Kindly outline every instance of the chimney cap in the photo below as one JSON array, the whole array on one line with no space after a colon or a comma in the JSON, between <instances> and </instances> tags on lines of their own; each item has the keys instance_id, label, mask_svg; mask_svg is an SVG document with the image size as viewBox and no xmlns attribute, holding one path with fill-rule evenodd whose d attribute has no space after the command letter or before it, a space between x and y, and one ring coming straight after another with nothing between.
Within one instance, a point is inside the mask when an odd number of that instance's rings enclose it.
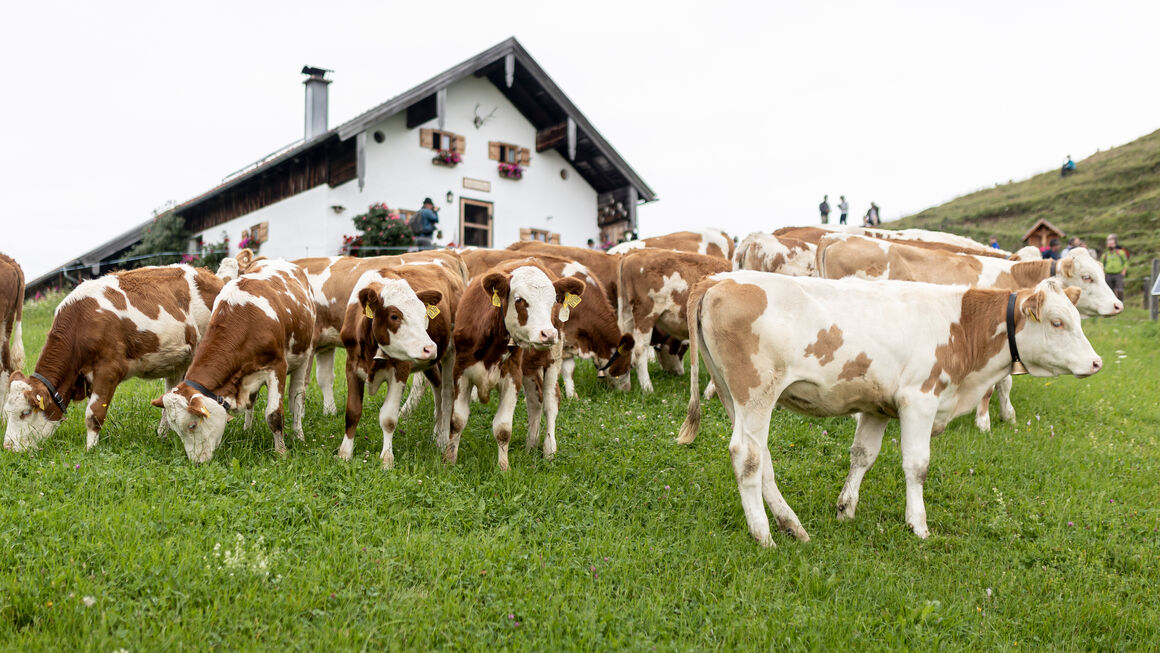
<instances>
[{"instance_id":1,"label":"chimney cap","mask_svg":"<svg viewBox=\"0 0 1160 653\"><path fill-rule=\"evenodd\" d=\"M310 75L311 77L324 78L326 73L333 72L333 70L314 67L307 65L302 68L301 73L302 74Z\"/></svg>"}]
</instances>

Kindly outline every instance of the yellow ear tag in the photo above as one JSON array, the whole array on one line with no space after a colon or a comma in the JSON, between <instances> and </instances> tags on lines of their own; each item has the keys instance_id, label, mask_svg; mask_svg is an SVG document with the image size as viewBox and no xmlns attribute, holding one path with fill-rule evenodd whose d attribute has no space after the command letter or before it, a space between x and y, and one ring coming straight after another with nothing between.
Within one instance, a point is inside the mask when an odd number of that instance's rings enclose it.
<instances>
[{"instance_id":1,"label":"yellow ear tag","mask_svg":"<svg viewBox=\"0 0 1160 653\"><path fill-rule=\"evenodd\" d=\"M38 395L37 394L37 398L40 411L44 412L45 410L44 400L42 396Z\"/></svg>"},{"instance_id":2,"label":"yellow ear tag","mask_svg":"<svg viewBox=\"0 0 1160 653\"><path fill-rule=\"evenodd\" d=\"M369 319L373 319L374 316L374 312L370 305L366 305L364 308L365 316Z\"/></svg>"},{"instance_id":3,"label":"yellow ear tag","mask_svg":"<svg viewBox=\"0 0 1160 653\"><path fill-rule=\"evenodd\" d=\"M498 291L493 289L493 294L491 298L491 302L493 306L498 307L496 308L503 306L500 298L498 295Z\"/></svg>"},{"instance_id":4,"label":"yellow ear tag","mask_svg":"<svg viewBox=\"0 0 1160 653\"><path fill-rule=\"evenodd\" d=\"M622 345L618 346L617 351L621 356L626 355L629 353L628 349L625 345Z\"/></svg>"},{"instance_id":5,"label":"yellow ear tag","mask_svg":"<svg viewBox=\"0 0 1160 653\"><path fill-rule=\"evenodd\" d=\"M565 293L564 304L571 308L573 308L579 304L582 300L580 295L569 293Z\"/></svg>"},{"instance_id":6,"label":"yellow ear tag","mask_svg":"<svg viewBox=\"0 0 1160 653\"><path fill-rule=\"evenodd\" d=\"M437 306L430 304L426 304L426 314L429 319L434 319L441 313Z\"/></svg>"}]
</instances>

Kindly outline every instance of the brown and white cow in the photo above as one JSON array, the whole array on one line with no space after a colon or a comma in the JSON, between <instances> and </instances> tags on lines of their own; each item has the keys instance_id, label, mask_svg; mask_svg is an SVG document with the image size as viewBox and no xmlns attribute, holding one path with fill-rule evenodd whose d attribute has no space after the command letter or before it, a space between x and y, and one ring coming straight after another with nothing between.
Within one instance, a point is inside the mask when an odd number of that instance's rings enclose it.
<instances>
[{"instance_id":1,"label":"brown and white cow","mask_svg":"<svg viewBox=\"0 0 1160 653\"><path fill-rule=\"evenodd\" d=\"M610 254L625 254L635 250L647 248L690 252L731 261L734 255L734 242L723 230L711 228L692 231L684 231L621 243L608 250Z\"/></svg>"},{"instance_id":2,"label":"brown and white cow","mask_svg":"<svg viewBox=\"0 0 1160 653\"><path fill-rule=\"evenodd\" d=\"M618 295L617 278L620 256L597 250L551 244L538 241L520 241L507 246L508 250L514 251L526 256L548 255L580 263L602 283L609 303L615 307Z\"/></svg>"},{"instance_id":3,"label":"brown and white cow","mask_svg":"<svg viewBox=\"0 0 1160 653\"><path fill-rule=\"evenodd\" d=\"M394 466L392 440L397 424L406 380L411 373L425 373L435 389L435 435L440 448L445 448L449 438L453 375L455 359L452 338L455 314L465 287L461 274L437 262L399 265L364 273L354 286L346 307L346 314L341 330L341 339L347 352L346 365L347 392L344 439L338 452L340 458L350 460L362 413L364 387L373 395L383 382L387 382L387 394L379 413L383 442L380 458L384 470Z\"/></svg>"},{"instance_id":4,"label":"brown and white cow","mask_svg":"<svg viewBox=\"0 0 1160 653\"><path fill-rule=\"evenodd\" d=\"M775 236L761 232L754 232L749 235L738 245L733 258L733 270L753 270L784 274L792 276L817 276L815 263L816 253L816 245L795 238Z\"/></svg>"},{"instance_id":5,"label":"brown and white cow","mask_svg":"<svg viewBox=\"0 0 1160 653\"><path fill-rule=\"evenodd\" d=\"M17 451L32 449L57 429L71 401L89 398L85 413L88 449L96 445L117 385L127 378L164 378L167 390L175 385L189 366L195 349L206 333L212 306L223 282L209 270L182 265L150 267L110 274L81 283L59 304L33 376L14 375L5 410L9 418L3 447ZM163 434L166 420L162 417L157 433Z\"/></svg>"},{"instance_id":6,"label":"brown and white cow","mask_svg":"<svg viewBox=\"0 0 1160 653\"><path fill-rule=\"evenodd\" d=\"M293 263L303 268L311 285L316 303L318 322L314 356L318 359L315 373L323 398L323 413L329 416L337 412L334 396L335 356L337 347L342 346L341 332L354 286L365 273L402 265L436 263L467 282L466 270L456 253L450 250L427 250L398 255L362 258L338 256L297 259Z\"/></svg>"},{"instance_id":7,"label":"brown and white cow","mask_svg":"<svg viewBox=\"0 0 1160 653\"><path fill-rule=\"evenodd\" d=\"M731 266L728 260L686 252L641 248L623 256L619 270L619 288L618 319L621 331L632 336L634 343L632 360L642 392L651 393L653 388L649 374L647 352L654 328L678 340L688 340L686 309L689 289L709 275L730 270Z\"/></svg>"},{"instance_id":8,"label":"brown and white cow","mask_svg":"<svg viewBox=\"0 0 1160 653\"><path fill-rule=\"evenodd\" d=\"M285 407L288 402L293 406L294 420L293 431L301 441L305 438L302 429L306 383L312 358L316 313L313 295L304 270L284 259L261 259L254 262L237 278L226 284L216 298L206 332L183 379L151 403L162 408L170 427L180 436L189 459L197 463L209 462L222 439L230 411L250 409L261 386L267 386L266 420L273 434L275 452L286 453L283 435Z\"/></svg>"},{"instance_id":9,"label":"brown and white cow","mask_svg":"<svg viewBox=\"0 0 1160 653\"><path fill-rule=\"evenodd\" d=\"M1114 316L1123 310L1123 305L1105 283L1102 267L1085 249L1075 249L1059 261L1040 259L1024 262L917 248L906 244L843 234L832 234L822 238L817 255L819 276L830 279L853 277L873 280L888 279L1014 290L1032 287L1047 278L1056 278L1063 287L1081 290L1077 307L1082 316ZM1010 399L1011 379L1006 376L996 387L1002 420L1012 423L1017 416ZM986 432L991 428L989 410L991 393L986 393L976 413L976 426Z\"/></svg>"},{"instance_id":10,"label":"brown and white cow","mask_svg":"<svg viewBox=\"0 0 1160 653\"><path fill-rule=\"evenodd\" d=\"M531 353L542 375L539 379L540 387L555 390L562 352L561 320L584 292L586 284L573 277L560 278L533 258L502 263L469 283L460 303L454 337L456 361L454 374L455 402L449 442L444 455L445 462L454 463L457 457L459 441L468 419L472 389L476 390L481 401L488 402L492 388L499 387L499 401L492 427L498 447L498 465L503 470L509 469L508 448L512 432L512 420L519 389L529 371L524 365L525 353ZM540 407L529 401L528 451L539 444L541 414L545 417L547 434L543 444L543 456L550 459L556 451L555 422L558 409L558 391L545 391Z\"/></svg>"},{"instance_id":11,"label":"brown and white cow","mask_svg":"<svg viewBox=\"0 0 1160 653\"><path fill-rule=\"evenodd\" d=\"M1013 360L1020 360L1034 376L1088 376L1100 370L1103 363L1081 331L1079 314L1074 305L1080 292L1051 279L1017 292L907 282L816 279L745 271L716 275L697 287L690 299L691 360L690 403L678 442L691 443L701 421L695 357L702 355L733 425L729 449L750 533L764 546L773 544L763 498L781 527L805 542L809 537L776 485L768 443L771 415L777 404L809 416L859 415L848 478L837 502L839 518L853 518L862 477L877 458L888 421L896 417L901 423L902 468L907 482L905 520L920 538L929 536L922 488L927 477L931 434L941 432L951 419L974 408L988 389L1012 370Z\"/></svg>"},{"instance_id":12,"label":"brown and white cow","mask_svg":"<svg viewBox=\"0 0 1160 653\"><path fill-rule=\"evenodd\" d=\"M25 362L25 354L22 335L22 315L25 283L22 269L16 261L0 252L0 408L4 407L8 391L11 375L22 370Z\"/></svg>"},{"instance_id":13,"label":"brown and white cow","mask_svg":"<svg viewBox=\"0 0 1160 653\"><path fill-rule=\"evenodd\" d=\"M806 227L787 227L778 229L773 232L775 236L796 238L819 246L822 237L831 234L844 234L857 235L895 242L900 242L924 249L972 254L996 258L1009 258L1011 253L1003 250L992 248L967 238L949 233L917 229L892 230L839 225L823 226L814 225Z\"/></svg>"}]
</instances>

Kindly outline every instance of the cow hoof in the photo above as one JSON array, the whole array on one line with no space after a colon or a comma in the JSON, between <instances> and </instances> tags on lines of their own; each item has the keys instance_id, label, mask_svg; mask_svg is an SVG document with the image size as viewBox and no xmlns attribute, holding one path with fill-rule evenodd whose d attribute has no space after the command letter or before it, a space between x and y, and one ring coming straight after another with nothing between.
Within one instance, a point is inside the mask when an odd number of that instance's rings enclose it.
<instances>
[{"instance_id":1,"label":"cow hoof","mask_svg":"<svg viewBox=\"0 0 1160 653\"><path fill-rule=\"evenodd\" d=\"M922 539L927 539L929 536L929 530L926 525L911 524L912 529L917 536Z\"/></svg>"},{"instance_id":2,"label":"cow hoof","mask_svg":"<svg viewBox=\"0 0 1160 653\"><path fill-rule=\"evenodd\" d=\"M837 519L840 521L844 521L853 520L855 516L855 507L853 504L839 503L837 507Z\"/></svg>"},{"instance_id":3,"label":"cow hoof","mask_svg":"<svg viewBox=\"0 0 1160 653\"><path fill-rule=\"evenodd\" d=\"M777 548L770 534L767 532L763 534L755 533L751 533L760 546L767 548Z\"/></svg>"},{"instance_id":4,"label":"cow hoof","mask_svg":"<svg viewBox=\"0 0 1160 653\"><path fill-rule=\"evenodd\" d=\"M989 416L985 417L977 417L975 421L976 426L980 431L985 432L991 432L991 425Z\"/></svg>"},{"instance_id":5,"label":"cow hoof","mask_svg":"<svg viewBox=\"0 0 1160 653\"><path fill-rule=\"evenodd\" d=\"M99 435L94 433L87 434L86 445L86 450L90 450L94 448L98 443Z\"/></svg>"},{"instance_id":6,"label":"cow hoof","mask_svg":"<svg viewBox=\"0 0 1160 653\"><path fill-rule=\"evenodd\" d=\"M1001 420L1008 423L1014 423L1016 420L1016 414L1014 410L1011 410L1009 413L1001 411L1000 416Z\"/></svg>"},{"instance_id":7,"label":"cow hoof","mask_svg":"<svg viewBox=\"0 0 1160 653\"><path fill-rule=\"evenodd\" d=\"M501 471L505 472L509 471L509 462L506 460L500 460L498 464Z\"/></svg>"},{"instance_id":8,"label":"cow hoof","mask_svg":"<svg viewBox=\"0 0 1160 653\"><path fill-rule=\"evenodd\" d=\"M381 456L382 469L387 470L393 469L394 465L394 457L392 453L386 453Z\"/></svg>"},{"instance_id":9,"label":"cow hoof","mask_svg":"<svg viewBox=\"0 0 1160 653\"><path fill-rule=\"evenodd\" d=\"M781 529L786 533L794 537L800 542L806 543L810 541L808 534L801 525L801 524L795 521L781 520L779 518L778 522Z\"/></svg>"},{"instance_id":10,"label":"cow hoof","mask_svg":"<svg viewBox=\"0 0 1160 653\"><path fill-rule=\"evenodd\" d=\"M323 411L324 416L332 416L337 414L337 407L332 403L328 404L324 404Z\"/></svg>"}]
</instances>

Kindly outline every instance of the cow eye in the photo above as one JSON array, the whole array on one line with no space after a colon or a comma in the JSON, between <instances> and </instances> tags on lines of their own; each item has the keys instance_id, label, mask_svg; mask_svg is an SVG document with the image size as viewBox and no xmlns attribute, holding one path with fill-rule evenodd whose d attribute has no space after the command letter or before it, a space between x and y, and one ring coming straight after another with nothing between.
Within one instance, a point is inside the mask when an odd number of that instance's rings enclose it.
<instances>
[{"instance_id":1,"label":"cow eye","mask_svg":"<svg viewBox=\"0 0 1160 653\"><path fill-rule=\"evenodd\" d=\"M192 420L187 427L187 430L192 431L193 431L197 428L198 424L198 420Z\"/></svg>"},{"instance_id":2,"label":"cow eye","mask_svg":"<svg viewBox=\"0 0 1160 653\"><path fill-rule=\"evenodd\" d=\"M525 305L527 302L522 298L516 298L514 302L518 305Z\"/></svg>"},{"instance_id":3,"label":"cow eye","mask_svg":"<svg viewBox=\"0 0 1160 653\"><path fill-rule=\"evenodd\" d=\"M1089 275L1083 275L1082 278L1083 281L1088 283L1092 283L1093 282L1093 278Z\"/></svg>"},{"instance_id":4,"label":"cow eye","mask_svg":"<svg viewBox=\"0 0 1160 653\"><path fill-rule=\"evenodd\" d=\"M1062 320L1061 320L1057 318L1051 320L1051 325L1056 328L1061 328L1063 325Z\"/></svg>"},{"instance_id":5,"label":"cow eye","mask_svg":"<svg viewBox=\"0 0 1160 653\"><path fill-rule=\"evenodd\" d=\"M391 322L398 322L400 318L398 314L392 313L389 318Z\"/></svg>"},{"instance_id":6,"label":"cow eye","mask_svg":"<svg viewBox=\"0 0 1160 653\"><path fill-rule=\"evenodd\" d=\"M25 409L25 410L21 412L20 417L21 419L25 419L31 415L32 411L31 409Z\"/></svg>"}]
</instances>

